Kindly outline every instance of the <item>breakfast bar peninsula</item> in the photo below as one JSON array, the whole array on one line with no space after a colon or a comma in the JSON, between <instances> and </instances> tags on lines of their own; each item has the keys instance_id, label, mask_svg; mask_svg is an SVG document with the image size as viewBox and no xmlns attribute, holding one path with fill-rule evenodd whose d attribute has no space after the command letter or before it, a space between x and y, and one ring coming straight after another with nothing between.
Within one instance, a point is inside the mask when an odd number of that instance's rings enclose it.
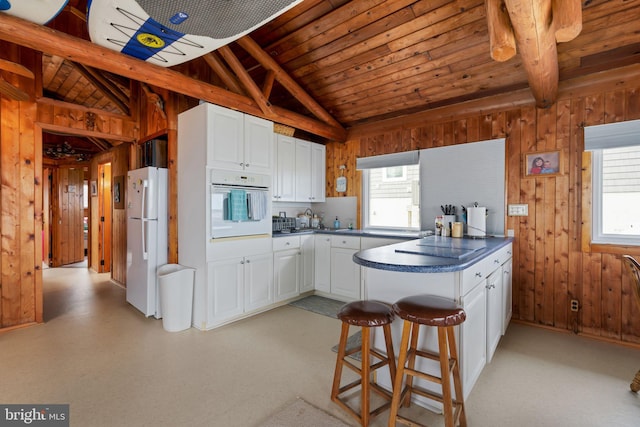
<instances>
[{"instance_id":1,"label":"breakfast bar peninsula","mask_svg":"<svg viewBox=\"0 0 640 427\"><path fill-rule=\"evenodd\" d=\"M512 238L490 237L479 239L429 236L422 238L357 252L353 257L354 262L362 266L362 290L365 299L382 301L391 304L399 299L413 295L426 294L448 298L462 306L466 313L466 321L456 330L456 339L458 343L463 394L466 399L486 364L490 361L501 337L505 332L512 313L512 287L511 280ZM426 350L437 350L437 340L435 328L421 327L419 343ZM400 340L402 323L399 318L392 323L392 332L396 355ZM424 364L418 368L431 372L440 372L437 363L427 360L418 360ZM374 344L379 351L384 349L384 337L375 335ZM391 388L390 378L379 378L380 382ZM418 395L416 402L432 408L432 401L421 402ZM433 385L423 381L420 385L428 389L433 389Z\"/></svg>"}]
</instances>

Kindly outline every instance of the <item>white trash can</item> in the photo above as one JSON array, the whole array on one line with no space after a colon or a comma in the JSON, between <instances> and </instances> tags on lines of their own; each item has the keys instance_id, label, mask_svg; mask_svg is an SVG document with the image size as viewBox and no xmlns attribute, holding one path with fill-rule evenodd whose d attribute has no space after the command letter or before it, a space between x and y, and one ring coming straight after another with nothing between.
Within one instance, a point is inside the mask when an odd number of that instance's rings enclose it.
<instances>
[{"instance_id":1,"label":"white trash can","mask_svg":"<svg viewBox=\"0 0 640 427\"><path fill-rule=\"evenodd\" d=\"M163 326L166 331L173 332L185 330L191 328L192 318L193 293L195 273L195 269L177 264L167 264L158 268L157 273L159 290L160 304L162 315Z\"/></svg>"}]
</instances>

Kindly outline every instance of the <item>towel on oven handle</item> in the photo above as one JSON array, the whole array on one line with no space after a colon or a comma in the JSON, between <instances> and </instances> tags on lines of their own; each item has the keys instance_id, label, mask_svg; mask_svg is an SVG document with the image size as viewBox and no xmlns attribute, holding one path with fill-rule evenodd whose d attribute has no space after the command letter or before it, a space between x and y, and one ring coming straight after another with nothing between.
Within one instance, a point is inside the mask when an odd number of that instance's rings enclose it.
<instances>
[{"instance_id":1,"label":"towel on oven handle","mask_svg":"<svg viewBox=\"0 0 640 427\"><path fill-rule=\"evenodd\" d=\"M229 200L228 207L229 209L228 216L231 221L244 221L248 220L247 195L246 190L235 189L231 189L229 195Z\"/></svg>"},{"instance_id":2,"label":"towel on oven handle","mask_svg":"<svg viewBox=\"0 0 640 427\"><path fill-rule=\"evenodd\" d=\"M266 192L262 191L256 191L254 192L249 192L248 195L248 217L252 220L259 221L263 219L267 216L267 208Z\"/></svg>"}]
</instances>

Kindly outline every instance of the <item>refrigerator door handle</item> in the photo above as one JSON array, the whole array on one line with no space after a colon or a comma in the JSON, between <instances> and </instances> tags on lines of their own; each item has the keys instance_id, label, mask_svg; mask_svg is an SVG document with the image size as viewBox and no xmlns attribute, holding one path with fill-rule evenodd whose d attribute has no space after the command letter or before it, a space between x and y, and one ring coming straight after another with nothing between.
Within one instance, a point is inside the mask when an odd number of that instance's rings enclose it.
<instances>
[{"instance_id":1,"label":"refrigerator door handle","mask_svg":"<svg viewBox=\"0 0 640 427\"><path fill-rule=\"evenodd\" d=\"M142 239L142 258L145 260L149 259L148 258L147 231L147 220L143 219L141 221L142 231L141 235Z\"/></svg>"},{"instance_id":2,"label":"refrigerator door handle","mask_svg":"<svg viewBox=\"0 0 640 427\"><path fill-rule=\"evenodd\" d=\"M148 179L147 181L146 179L142 181L142 185L141 204L141 209L140 218L144 219L145 218L146 218L145 212L147 195L146 192L148 185Z\"/></svg>"}]
</instances>

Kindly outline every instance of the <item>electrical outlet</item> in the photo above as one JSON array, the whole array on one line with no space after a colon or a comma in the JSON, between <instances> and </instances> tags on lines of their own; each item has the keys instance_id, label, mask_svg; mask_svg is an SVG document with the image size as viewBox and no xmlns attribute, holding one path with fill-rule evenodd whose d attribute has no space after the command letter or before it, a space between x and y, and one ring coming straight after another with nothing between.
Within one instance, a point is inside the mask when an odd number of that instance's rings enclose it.
<instances>
[{"instance_id":1,"label":"electrical outlet","mask_svg":"<svg viewBox=\"0 0 640 427\"><path fill-rule=\"evenodd\" d=\"M577 312L579 309L579 301L576 299L572 299L570 302L570 308L572 312Z\"/></svg>"},{"instance_id":2,"label":"electrical outlet","mask_svg":"<svg viewBox=\"0 0 640 427\"><path fill-rule=\"evenodd\" d=\"M528 216L528 204L509 204L508 207L508 216Z\"/></svg>"}]
</instances>

